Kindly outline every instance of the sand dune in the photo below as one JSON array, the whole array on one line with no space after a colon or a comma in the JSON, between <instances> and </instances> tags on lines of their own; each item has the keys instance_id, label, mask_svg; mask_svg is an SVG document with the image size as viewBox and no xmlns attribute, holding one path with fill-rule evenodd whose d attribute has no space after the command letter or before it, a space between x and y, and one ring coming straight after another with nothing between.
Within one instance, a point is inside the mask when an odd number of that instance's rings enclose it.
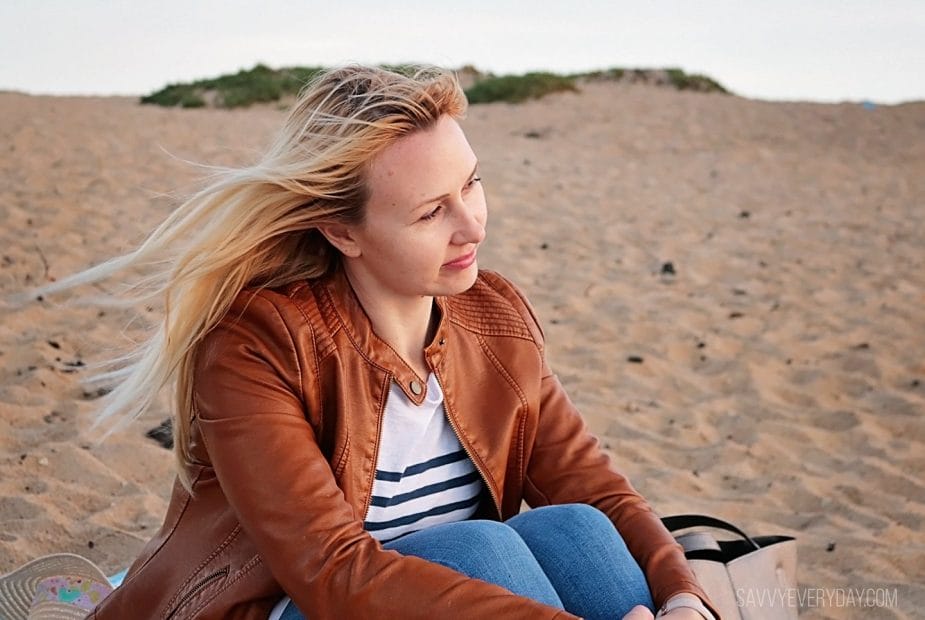
<instances>
[{"instance_id":1,"label":"sand dune","mask_svg":"<svg viewBox=\"0 0 925 620\"><path fill-rule=\"evenodd\" d=\"M693 511L723 516L757 533L789 533L799 538L800 585L807 588L897 588L898 607L869 609L812 606L802 612L809 618L913 618L925 607L925 313L925 102L865 110L860 105L765 102L628 85L592 84L582 90L516 106L493 104L473 107L464 126L479 156L491 214L481 265L508 274L528 292L546 328L551 363L618 465L662 514ZM143 435L167 415L166 401L149 417L99 443L92 429L97 394L81 383L91 365L142 334L159 316L159 307L120 311L75 305L61 296L20 307L0 305L0 573L38 555L58 551L83 553L111 572L127 564L162 518L171 481L172 456ZM238 165L250 161L284 119L274 106L243 111L169 110L138 105L129 98L56 98L4 93L0 95L0 290L3 296L87 266L130 248L172 209L171 194L191 188L198 172L181 160Z\"/></svg>"}]
</instances>

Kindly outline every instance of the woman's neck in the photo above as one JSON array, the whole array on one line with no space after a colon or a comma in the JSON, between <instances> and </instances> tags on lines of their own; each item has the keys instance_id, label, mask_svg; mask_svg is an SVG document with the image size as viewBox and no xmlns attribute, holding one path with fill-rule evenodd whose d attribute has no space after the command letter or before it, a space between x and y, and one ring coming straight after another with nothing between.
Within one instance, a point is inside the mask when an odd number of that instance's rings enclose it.
<instances>
[{"instance_id":1,"label":"woman's neck","mask_svg":"<svg viewBox=\"0 0 925 620\"><path fill-rule=\"evenodd\" d=\"M429 371L424 355L424 350L436 331L436 318L439 314L434 308L434 300L431 296L411 297L384 296L367 288L361 278L350 277L348 271L348 279L359 301L370 320L375 334L389 345L422 378L426 379Z\"/></svg>"}]
</instances>

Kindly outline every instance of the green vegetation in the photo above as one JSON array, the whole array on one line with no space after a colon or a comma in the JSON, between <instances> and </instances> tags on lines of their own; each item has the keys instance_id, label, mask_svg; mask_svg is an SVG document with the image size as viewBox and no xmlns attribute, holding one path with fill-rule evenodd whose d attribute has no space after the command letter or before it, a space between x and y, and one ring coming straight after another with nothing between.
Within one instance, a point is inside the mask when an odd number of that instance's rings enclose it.
<instances>
[{"instance_id":1,"label":"green vegetation","mask_svg":"<svg viewBox=\"0 0 925 620\"><path fill-rule=\"evenodd\" d=\"M551 93L567 91L578 92L578 84L584 81L620 81L670 85L680 90L729 93L724 87L707 76L696 74L687 74L679 68L659 69L634 69L612 68L568 75L561 75L548 72L532 72L521 75L496 76L479 72L472 67L465 67L459 70L475 82L465 91L470 103L474 104L499 101L513 103L540 98ZM276 102L284 97L297 95L306 83L323 70L323 67L292 67L275 69L259 64L250 69L214 78L187 83L171 84L160 90L141 98L141 103L188 108L206 107L235 108L257 103ZM415 64L396 65L381 65L386 69L405 74L413 73Z\"/></svg>"},{"instance_id":2,"label":"green vegetation","mask_svg":"<svg viewBox=\"0 0 925 620\"><path fill-rule=\"evenodd\" d=\"M708 92L729 93L724 87L713 79L701 74L686 74L681 68L653 69L629 69L613 67L608 69L572 74L572 77L580 80L597 81L620 81L632 83L644 83L658 85L669 85L679 90L690 90L700 92Z\"/></svg>"},{"instance_id":3,"label":"green vegetation","mask_svg":"<svg viewBox=\"0 0 925 620\"><path fill-rule=\"evenodd\" d=\"M729 93L726 89L713 79L701 74L687 74L682 70L678 68L670 68L666 70L669 81L673 85L679 90L692 90L700 92L712 92Z\"/></svg>"},{"instance_id":4,"label":"green vegetation","mask_svg":"<svg viewBox=\"0 0 925 620\"><path fill-rule=\"evenodd\" d=\"M531 99L540 98L551 93L565 91L578 91L574 78L546 72L533 72L522 75L511 75L496 77L487 77L477 82L465 92L469 101L473 104L501 101L512 103L516 103Z\"/></svg>"},{"instance_id":5,"label":"green vegetation","mask_svg":"<svg viewBox=\"0 0 925 620\"><path fill-rule=\"evenodd\" d=\"M598 81L608 81L606 80L619 81L625 76L626 70L622 68L618 68L614 67L614 68L571 74L571 77L578 79L588 79Z\"/></svg>"},{"instance_id":6,"label":"green vegetation","mask_svg":"<svg viewBox=\"0 0 925 620\"><path fill-rule=\"evenodd\" d=\"M156 92L141 98L141 103L168 106L180 106L186 108L203 107L209 102L216 107L227 108L243 107L256 103L279 101L284 95L295 94L313 77L324 69L320 67L292 67L275 70L261 64L249 70L241 70L234 74L182 84L172 84Z\"/></svg>"}]
</instances>

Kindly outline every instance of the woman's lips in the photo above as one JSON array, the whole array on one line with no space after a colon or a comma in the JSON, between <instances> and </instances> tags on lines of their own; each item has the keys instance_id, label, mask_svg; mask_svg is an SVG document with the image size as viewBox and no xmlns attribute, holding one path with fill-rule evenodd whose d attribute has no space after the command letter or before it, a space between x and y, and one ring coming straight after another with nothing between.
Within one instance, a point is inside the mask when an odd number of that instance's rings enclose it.
<instances>
[{"instance_id":1,"label":"woman's lips","mask_svg":"<svg viewBox=\"0 0 925 620\"><path fill-rule=\"evenodd\" d=\"M460 269L465 269L472 265L476 258L476 250L473 251L452 261L448 262L443 265L444 268L462 270Z\"/></svg>"}]
</instances>

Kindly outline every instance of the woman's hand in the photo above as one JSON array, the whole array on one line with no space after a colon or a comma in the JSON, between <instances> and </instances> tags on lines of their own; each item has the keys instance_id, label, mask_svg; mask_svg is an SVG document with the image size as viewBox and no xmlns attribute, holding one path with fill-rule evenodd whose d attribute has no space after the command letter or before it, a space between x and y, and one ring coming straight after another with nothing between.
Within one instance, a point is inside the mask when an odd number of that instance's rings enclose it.
<instances>
[{"instance_id":1,"label":"woman's hand","mask_svg":"<svg viewBox=\"0 0 925 620\"><path fill-rule=\"evenodd\" d=\"M704 617L701 613L694 609L686 607L679 607L661 616L659 620L663 619L678 620L704 620Z\"/></svg>"},{"instance_id":2,"label":"woman's hand","mask_svg":"<svg viewBox=\"0 0 925 620\"><path fill-rule=\"evenodd\" d=\"M697 611L691 608L682 607L678 607L664 615L659 619L663 618L673 620L703 620L703 616ZM622 618L625 620L653 620L654 616L652 612L644 606L638 605Z\"/></svg>"},{"instance_id":3,"label":"woman's hand","mask_svg":"<svg viewBox=\"0 0 925 620\"><path fill-rule=\"evenodd\" d=\"M642 605L637 605L627 614L623 617L623 620L653 620L654 616L651 610Z\"/></svg>"}]
</instances>

